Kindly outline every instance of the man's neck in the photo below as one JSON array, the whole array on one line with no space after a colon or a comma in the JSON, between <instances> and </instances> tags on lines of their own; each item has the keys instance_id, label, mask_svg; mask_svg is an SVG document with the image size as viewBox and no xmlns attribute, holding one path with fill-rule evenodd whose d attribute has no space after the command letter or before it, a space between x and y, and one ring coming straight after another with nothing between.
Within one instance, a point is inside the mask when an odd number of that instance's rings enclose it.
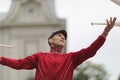
<instances>
[{"instance_id":1,"label":"man's neck","mask_svg":"<svg viewBox=\"0 0 120 80\"><path fill-rule=\"evenodd\" d=\"M63 47L61 46L57 46L51 45L50 50L50 52L61 53L62 53L62 51Z\"/></svg>"}]
</instances>

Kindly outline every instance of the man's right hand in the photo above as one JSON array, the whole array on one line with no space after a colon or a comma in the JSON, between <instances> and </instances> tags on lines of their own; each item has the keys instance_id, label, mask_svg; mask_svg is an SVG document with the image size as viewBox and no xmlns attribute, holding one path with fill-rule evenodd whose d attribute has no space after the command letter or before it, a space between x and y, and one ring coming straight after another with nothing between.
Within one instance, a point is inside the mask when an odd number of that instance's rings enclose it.
<instances>
[{"instance_id":1,"label":"man's right hand","mask_svg":"<svg viewBox=\"0 0 120 80\"><path fill-rule=\"evenodd\" d=\"M108 32L113 28L116 21L116 17L112 18L111 16L109 21L108 19L106 20L107 26L105 27L105 31Z\"/></svg>"},{"instance_id":2,"label":"man's right hand","mask_svg":"<svg viewBox=\"0 0 120 80\"><path fill-rule=\"evenodd\" d=\"M106 21L107 25L104 30L102 34L102 35L105 39L106 37L112 28L113 28L116 21L116 17L112 18L111 16L109 22L108 19Z\"/></svg>"}]
</instances>

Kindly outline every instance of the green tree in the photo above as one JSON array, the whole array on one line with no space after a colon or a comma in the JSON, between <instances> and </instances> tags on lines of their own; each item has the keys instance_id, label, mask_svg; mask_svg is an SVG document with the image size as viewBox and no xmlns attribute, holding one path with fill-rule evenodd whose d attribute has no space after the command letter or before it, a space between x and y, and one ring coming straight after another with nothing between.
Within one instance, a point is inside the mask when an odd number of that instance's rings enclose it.
<instances>
[{"instance_id":1,"label":"green tree","mask_svg":"<svg viewBox=\"0 0 120 80\"><path fill-rule=\"evenodd\" d=\"M32 77L30 77L26 80L34 80L34 78Z\"/></svg>"},{"instance_id":2,"label":"green tree","mask_svg":"<svg viewBox=\"0 0 120 80\"><path fill-rule=\"evenodd\" d=\"M108 77L107 74L106 70L104 69L103 65L99 65L91 62L86 62L84 63L78 67L75 71L74 79L72 80L107 80Z\"/></svg>"},{"instance_id":3,"label":"green tree","mask_svg":"<svg viewBox=\"0 0 120 80\"><path fill-rule=\"evenodd\" d=\"M120 74L118 77L118 80L120 80Z\"/></svg>"}]
</instances>

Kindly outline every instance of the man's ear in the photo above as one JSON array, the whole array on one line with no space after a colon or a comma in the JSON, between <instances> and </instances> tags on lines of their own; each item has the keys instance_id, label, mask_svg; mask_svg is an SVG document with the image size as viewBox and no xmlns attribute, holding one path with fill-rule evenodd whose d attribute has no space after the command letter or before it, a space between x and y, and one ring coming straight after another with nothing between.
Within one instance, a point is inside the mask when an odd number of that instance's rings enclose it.
<instances>
[{"instance_id":1,"label":"man's ear","mask_svg":"<svg viewBox=\"0 0 120 80\"><path fill-rule=\"evenodd\" d=\"M52 37L50 40L49 38L49 43L51 44L53 42Z\"/></svg>"}]
</instances>

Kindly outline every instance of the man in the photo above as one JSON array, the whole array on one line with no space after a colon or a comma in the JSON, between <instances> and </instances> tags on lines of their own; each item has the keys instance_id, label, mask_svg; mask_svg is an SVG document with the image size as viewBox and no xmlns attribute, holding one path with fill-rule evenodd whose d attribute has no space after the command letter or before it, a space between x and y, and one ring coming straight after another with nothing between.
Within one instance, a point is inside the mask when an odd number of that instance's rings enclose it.
<instances>
[{"instance_id":1,"label":"man","mask_svg":"<svg viewBox=\"0 0 120 80\"><path fill-rule=\"evenodd\" d=\"M102 34L92 43L89 47L81 49L80 51L75 52L71 52L68 54L64 54L62 51L62 50L65 45L67 37L67 35L66 31L62 30L57 31L51 34L52 35L48 38L48 42L50 46L50 52L39 52L30 56L25 57L27 58L19 59L13 59L4 57L0 57L0 64L8 66L15 69L34 69L34 68L36 69L35 80L72 80L73 75L73 71L76 67L89 58L94 56L99 48L103 45L109 32L113 27L115 23L116 19L115 17L113 18L111 17L109 21L107 20L106 19L107 25L104 30Z\"/></svg>"}]
</instances>

